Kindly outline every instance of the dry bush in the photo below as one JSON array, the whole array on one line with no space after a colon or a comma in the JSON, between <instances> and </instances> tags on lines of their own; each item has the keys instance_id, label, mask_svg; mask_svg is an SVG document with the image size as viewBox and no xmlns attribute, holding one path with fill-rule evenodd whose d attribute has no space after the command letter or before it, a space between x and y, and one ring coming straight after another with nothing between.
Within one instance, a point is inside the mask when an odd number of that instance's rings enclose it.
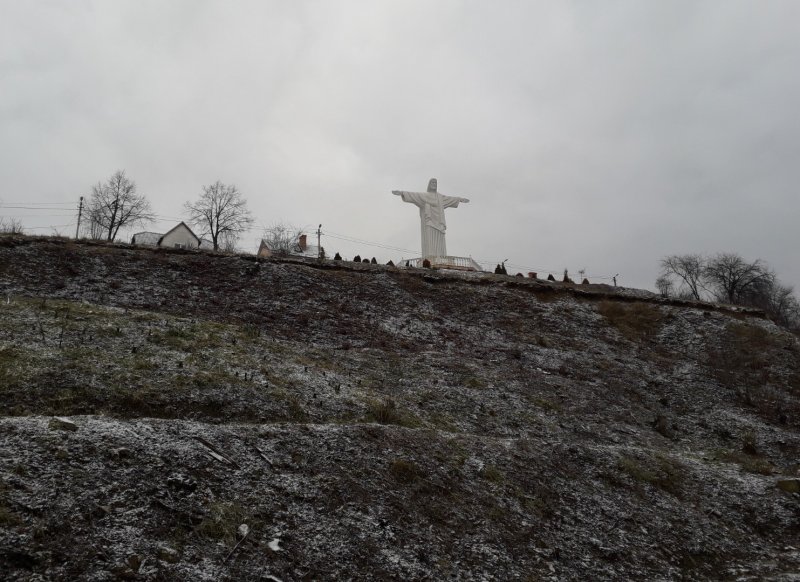
<instances>
[{"instance_id":1,"label":"dry bush","mask_svg":"<svg viewBox=\"0 0 800 582\"><path fill-rule=\"evenodd\" d=\"M638 340L657 333L664 314L656 306L642 302L627 303L610 300L605 300L598 303L597 311L626 338L632 341Z\"/></svg>"},{"instance_id":2,"label":"dry bush","mask_svg":"<svg viewBox=\"0 0 800 582\"><path fill-rule=\"evenodd\" d=\"M419 420L411 413L398 407L395 401L390 398L380 401L373 401L369 403L366 418L367 421L387 425L394 425L408 427L416 427L420 425Z\"/></svg>"},{"instance_id":3,"label":"dry bush","mask_svg":"<svg viewBox=\"0 0 800 582\"><path fill-rule=\"evenodd\" d=\"M391 398L383 401L370 403L368 413L368 418L374 422L381 424L394 424L399 425L402 421L402 415L398 410L395 402Z\"/></svg>"},{"instance_id":4,"label":"dry bush","mask_svg":"<svg viewBox=\"0 0 800 582\"><path fill-rule=\"evenodd\" d=\"M0 218L0 234L19 235L24 234L22 224L20 220L13 218Z\"/></svg>"},{"instance_id":5,"label":"dry bush","mask_svg":"<svg viewBox=\"0 0 800 582\"><path fill-rule=\"evenodd\" d=\"M759 453L757 439L755 432L751 430L749 430L744 433L743 438L743 442L742 451L749 455L758 455Z\"/></svg>"}]
</instances>

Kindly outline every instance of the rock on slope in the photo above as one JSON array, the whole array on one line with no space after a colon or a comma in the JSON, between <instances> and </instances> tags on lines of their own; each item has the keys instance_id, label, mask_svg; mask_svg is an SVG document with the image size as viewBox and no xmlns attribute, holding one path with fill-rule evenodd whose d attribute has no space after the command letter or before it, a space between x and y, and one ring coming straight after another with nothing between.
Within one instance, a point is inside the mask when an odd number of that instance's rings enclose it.
<instances>
[{"instance_id":1,"label":"rock on slope","mask_svg":"<svg viewBox=\"0 0 800 582\"><path fill-rule=\"evenodd\" d=\"M562 579L796 579L800 566L800 495L796 492L800 443L800 345L797 339L759 317L700 305L671 305L616 295L595 287L586 292L502 276L453 276L364 265L320 264L7 237L0 239L0 573L13 580L231 580L406 579L511 580Z\"/></svg>"}]
</instances>

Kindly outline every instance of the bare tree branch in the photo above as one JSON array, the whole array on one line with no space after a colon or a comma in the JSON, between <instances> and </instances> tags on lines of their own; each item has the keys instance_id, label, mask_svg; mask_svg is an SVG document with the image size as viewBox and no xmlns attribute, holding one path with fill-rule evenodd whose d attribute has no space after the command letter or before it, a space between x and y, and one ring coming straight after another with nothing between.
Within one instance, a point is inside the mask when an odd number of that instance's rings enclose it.
<instances>
[{"instance_id":1,"label":"bare tree branch","mask_svg":"<svg viewBox=\"0 0 800 582\"><path fill-rule=\"evenodd\" d=\"M235 185L227 185L218 180L209 186L203 186L203 190L197 202L187 202L184 206L186 211L189 215L189 221L196 226L201 234L210 236L215 250L219 250L221 246L228 249L235 248L235 244L242 233L247 231L254 222L251 213L247 208L247 203Z\"/></svg>"},{"instance_id":2,"label":"bare tree branch","mask_svg":"<svg viewBox=\"0 0 800 582\"><path fill-rule=\"evenodd\" d=\"M685 255L674 255L668 256L661 260L661 264L662 272L659 278L662 285L674 275L680 279L685 290L690 294L691 298L697 300L701 299L702 282L705 266L705 260L703 256L698 254L689 254Z\"/></svg>"},{"instance_id":3,"label":"bare tree branch","mask_svg":"<svg viewBox=\"0 0 800 582\"><path fill-rule=\"evenodd\" d=\"M703 276L714 289L718 300L740 305L749 293L757 293L774 285L775 281L775 276L768 266L759 260L749 263L740 256L734 253L721 253L712 258L705 267Z\"/></svg>"},{"instance_id":4,"label":"bare tree branch","mask_svg":"<svg viewBox=\"0 0 800 582\"><path fill-rule=\"evenodd\" d=\"M265 229L262 238L263 241L269 249L271 253L278 255L288 255L299 251L298 241L301 234L302 230L285 223L276 223Z\"/></svg>"},{"instance_id":5,"label":"bare tree branch","mask_svg":"<svg viewBox=\"0 0 800 582\"><path fill-rule=\"evenodd\" d=\"M700 299L700 289L707 291L714 300L737 305L746 305L763 309L767 315L777 323L796 332L800 330L800 303L795 295L792 287L782 285L769 265L760 260L748 262L736 253L721 253L707 260L700 255L675 255L666 257L661 261L662 271L656 282L656 286L664 296L671 296L674 292L672 276L678 277L682 283L683 292L695 299Z\"/></svg>"}]
</instances>

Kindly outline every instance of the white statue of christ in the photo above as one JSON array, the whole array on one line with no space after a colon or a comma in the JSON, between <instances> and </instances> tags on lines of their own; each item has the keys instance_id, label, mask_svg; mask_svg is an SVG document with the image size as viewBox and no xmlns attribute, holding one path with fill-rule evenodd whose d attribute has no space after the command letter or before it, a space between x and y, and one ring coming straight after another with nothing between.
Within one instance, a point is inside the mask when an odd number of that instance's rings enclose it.
<instances>
[{"instance_id":1,"label":"white statue of christ","mask_svg":"<svg viewBox=\"0 0 800 582\"><path fill-rule=\"evenodd\" d=\"M437 192L437 178L431 178L426 193L393 190L392 194L401 196L403 201L414 204L420 208L421 230L422 258L447 257L445 238L446 223L444 209L458 207L459 203L468 203L469 199L443 195Z\"/></svg>"}]
</instances>

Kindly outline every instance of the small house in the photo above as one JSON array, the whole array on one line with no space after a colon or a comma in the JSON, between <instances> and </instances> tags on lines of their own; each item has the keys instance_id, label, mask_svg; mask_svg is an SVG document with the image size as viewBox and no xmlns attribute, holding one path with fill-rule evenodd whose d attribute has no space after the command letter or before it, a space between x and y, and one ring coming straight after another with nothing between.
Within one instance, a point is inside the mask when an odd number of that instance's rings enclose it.
<instances>
[{"instance_id":1,"label":"small house","mask_svg":"<svg viewBox=\"0 0 800 582\"><path fill-rule=\"evenodd\" d=\"M134 234L131 240L131 244L135 245L185 249L213 249L213 244L209 241L202 239L195 234L184 222L180 223L164 234L151 232L142 232Z\"/></svg>"}]
</instances>

